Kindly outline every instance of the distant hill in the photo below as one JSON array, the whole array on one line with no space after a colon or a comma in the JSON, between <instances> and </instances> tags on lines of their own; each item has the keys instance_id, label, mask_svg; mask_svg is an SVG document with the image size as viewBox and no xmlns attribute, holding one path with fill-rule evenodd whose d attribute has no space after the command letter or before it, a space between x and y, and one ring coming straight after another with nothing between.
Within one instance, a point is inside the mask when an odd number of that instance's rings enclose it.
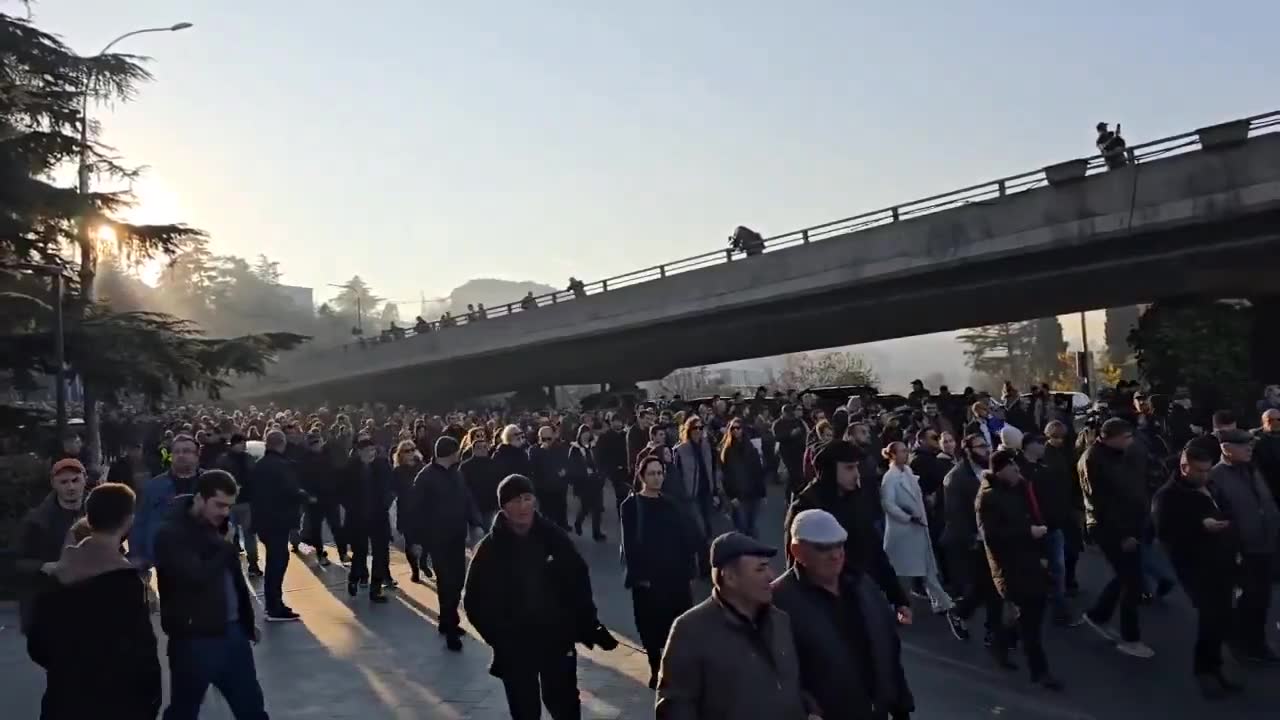
<instances>
[{"instance_id":1,"label":"distant hill","mask_svg":"<svg viewBox=\"0 0 1280 720\"><path fill-rule=\"evenodd\" d=\"M557 289L544 284L528 281L515 281L487 278L469 280L449 293L447 309L454 314L465 313L468 304L484 304L488 309L518 301L531 291L535 296L551 292Z\"/></svg>"}]
</instances>

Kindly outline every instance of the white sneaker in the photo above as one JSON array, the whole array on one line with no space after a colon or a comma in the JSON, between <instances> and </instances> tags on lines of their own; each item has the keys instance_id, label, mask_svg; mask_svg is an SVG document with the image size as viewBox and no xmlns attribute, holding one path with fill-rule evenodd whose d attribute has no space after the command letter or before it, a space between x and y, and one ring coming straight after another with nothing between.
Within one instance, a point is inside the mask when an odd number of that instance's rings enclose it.
<instances>
[{"instance_id":1,"label":"white sneaker","mask_svg":"<svg viewBox=\"0 0 1280 720\"><path fill-rule=\"evenodd\" d=\"M1116 648L1119 652L1136 658L1147 659L1153 658L1155 654L1153 649L1140 641L1134 641L1132 642L1123 642L1117 643Z\"/></svg>"}]
</instances>

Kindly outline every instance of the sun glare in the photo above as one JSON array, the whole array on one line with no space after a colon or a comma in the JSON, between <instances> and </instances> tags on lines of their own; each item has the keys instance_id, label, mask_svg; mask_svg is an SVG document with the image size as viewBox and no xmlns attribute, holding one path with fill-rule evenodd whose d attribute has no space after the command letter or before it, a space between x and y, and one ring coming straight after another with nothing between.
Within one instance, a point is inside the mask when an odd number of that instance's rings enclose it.
<instances>
[{"instance_id":1,"label":"sun glare","mask_svg":"<svg viewBox=\"0 0 1280 720\"><path fill-rule=\"evenodd\" d=\"M115 229L109 225L99 225L94 232L95 239L101 245L115 245L118 239Z\"/></svg>"}]
</instances>

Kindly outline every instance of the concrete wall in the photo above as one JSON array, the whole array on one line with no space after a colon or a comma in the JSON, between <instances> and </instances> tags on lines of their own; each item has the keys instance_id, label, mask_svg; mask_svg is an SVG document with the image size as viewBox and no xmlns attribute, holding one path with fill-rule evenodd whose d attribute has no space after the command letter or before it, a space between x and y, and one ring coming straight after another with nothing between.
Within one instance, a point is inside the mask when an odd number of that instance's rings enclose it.
<instances>
[{"instance_id":1,"label":"concrete wall","mask_svg":"<svg viewBox=\"0 0 1280 720\"><path fill-rule=\"evenodd\" d=\"M401 384L425 381L406 370L451 367L458 383L464 361L498 374L540 382L589 381L672 369L677 366L741 358L744 348L761 348L744 356L772 355L768 334L781 329L775 324L752 328L750 318L766 319L783 307L793 312L820 311L832 305L832 296L866 295L904 283L924 292L930 289L925 279L940 272L963 272L975 286L1018 260L1018 272L1065 269L1111 253L1140 252L1152 260L1176 248L1165 242L1146 247L1143 240L1201 228L1213 236L1183 238L1195 249L1232 241L1252 231L1238 222L1280 210L1280 133L1258 137L1235 149L1178 155L1090 177L1071 185L1038 189L718 265L551 306L365 350L301 353L281 363L276 380L243 390L253 394L299 390L317 383L330 389L393 373ZM924 318L904 316L891 326L777 343L777 347L826 347L997 321L977 320L972 312L952 312L945 298ZM653 347L667 330L692 321L699 332L671 337L685 342L679 353ZM757 334L750 344L723 341L710 330L732 324L738 333ZM1061 304L1075 306L1088 299L1089 287L1078 287L1075 298L1062 298ZM466 386L509 389L498 381L466 379ZM573 365L590 368L591 377L574 378ZM545 366L537 372L521 372L529 363ZM562 353L553 363L545 355Z\"/></svg>"}]
</instances>

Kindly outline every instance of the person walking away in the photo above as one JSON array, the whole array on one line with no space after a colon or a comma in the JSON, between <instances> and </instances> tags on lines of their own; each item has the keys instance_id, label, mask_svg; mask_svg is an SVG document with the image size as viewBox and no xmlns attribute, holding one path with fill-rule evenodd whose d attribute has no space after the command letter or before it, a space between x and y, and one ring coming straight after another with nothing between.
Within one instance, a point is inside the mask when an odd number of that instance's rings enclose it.
<instances>
[{"instance_id":1,"label":"person walking away","mask_svg":"<svg viewBox=\"0 0 1280 720\"><path fill-rule=\"evenodd\" d=\"M498 509L496 498L497 487L501 480L498 466L490 456L491 448L488 432L485 428L477 427L470 430L467 438L468 446L463 448L465 456L470 449L470 456L460 464L460 470L471 494L474 503L481 517L481 527L486 530L490 527Z\"/></svg>"},{"instance_id":2,"label":"person walking away","mask_svg":"<svg viewBox=\"0 0 1280 720\"><path fill-rule=\"evenodd\" d=\"M976 504L978 529L984 543L993 583L1000 596L1017 609L1017 626L1029 667L1032 682L1050 690L1061 691L1064 686L1051 674L1042 639L1047 594L1049 589L1047 572L1040 562L1044 555L1043 542L1050 530L1043 521L1034 490L1021 475L1015 452L1003 448L991 455L990 470L983 474Z\"/></svg>"},{"instance_id":3,"label":"person walking away","mask_svg":"<svg viewBox=\"0 0 1280 720\"><path fill-rule=\"evenodd\" d=\"M377 447L372 439L362 436L356 443L355 453L344 470L339 483L338 494L345 514L344 531L352 551L347 583L348 594L355 598L361 585L368 585L370 601L377 604L388 602L383 591L386 579L390 576L389 549L391 534L389 513L394 497L392 474L389 462L379 457ZM416 494L412 504L416 509L418 500Z\"/></svg>"},{"instance_id":4,"label":"person walking away","mask_svg":"<svg viewBox=\"0 0 1280 720\"><path fill-rule=\"evenodd\" d=\"M1242 691L1243 686L1224 671L1222 647L1228 640L1232 623L1232 604L1235 585L1234 570L1239 547L1230 520L1210 488L1210 471L1214 466L1211 452L1191 444L1181 452L1178 469L1167 483L1157 492L1153 501L1153 513L1157 535L1169 555L1178 579L1197 613L1197 631L1193 654L1192 671L1203 694L1210 699L1219 699L1230 693Z\"/></svg>"},{"instance_id":5,"label":"person walking away","mask_svg":"<svg viewBox=\"0 0 1280 720\"><path fill-rule=\"evenodd\" d=\"M301 540L315 549L318 564L324 569L331 565L323 539L324 524L328 524L340 565L348 561L346 536L341 518L338 490L339 471L336 467L320 432L308 432L306 441L307 451L298 462L298 473L302 489L315 500L305 505Z\"/></svg>"},{"instance_id":6,"label":"person walking away","mask_svg":"<svg viewBox=\"0 0 1280 720\"><path fill-rule=\"evenodd\" d=\"M530 449L529 454L530 463L533 473L531 477L535 488L541 514L567 531L569 529L567 499L569 485L568 478L568 449L559 439L558 429L547 424L537 430L538 445Z\"/></svg>"},{"instance_id":7,"label":"person walking away","mask_svg":"<svg viewBox=\"0 0 1280 720\"><path fill-rule=\"evenodd\" d=\"M24 633L29 630L36 607L42 595L57 586L49 573L62 553L68 533L73 524L83 516L86 475L84 465L76 458L64 458L54 463L50 477L51 491L37 506L26 513L16 530L14 551L20 628Z\"/></svg>"},{"instance_id":8,"label":"person walking away","mask_svg":"<svg viewBox=\"0 0 1280 720\"><path fill-rule=\"evenodd\" d=\"M438 631L446 638L446 647L455 653L462 650L462 631L458 612L466 571L466 548L470 527L481 528L482 522L459 468L460 445L455 439L446 435L437 439L432 462L421 470L414 482L412 499L413 517L409 524L411 528L412 554L419 557L425 549L432 559L437 581L437 592L440 602Z\"/></svg>"},{"instance_id":9,"label":"person walking away","mask_svg":"<svg viewBox=\"0 0 1280 720\"><path fill-rule=\"evenodd\" d=\"M1144 582L1140 559L1140 538L1150 512L1145 479L1127 460L1127 451L1133 440L1133 426L1121 418L1110 418L1103 423L1095 440L1086 448L1077 465L1086 508L1086 524L1094 540L1102 550L1114 574L1084 617L1085 623L1106 640L1116 643L1117 650L1132 657L1151 658L1155 652L1140 639L1139 608ZM1116 608L1119 602L1121 631L1118 639L1106 626Z\"/></svg>"},{"instance_id":10,"label":"person walking away","mask_svg":"<svg viewBox=\"0 0 1280 720\"><path fill-rule=\"evenodd\" d=\"M1048 529L1042 543L1047 557L1050 582L1050 600L1052 604L1054 622L1061 627L1076 627L1084 622L1072 609L1066 595L1066 527L1073 521L1070 477L1062 466L1052 466L1045 462L1046 439L1037 433L1029 432L1023 435L1021 452L1016 457L1021 475L1036 499L1039 518Z\"/></svg>"},{"instance_id":11,"label":"person walking away","mask_svg":"<svg viewBox=\"0 0 1280 720\"><path fill-rule=\"evenodd\" d=\"M262 690L258 680L251 644L259 640L250 591L239 566L238 551L230 540L229 515L238 490L233 478L224 471L214 470L202 474L194 483L193 494L177 497L155 537L155 566L159 586L161 626L169 638L167 645L171 693L162 720L196 720L209 685L215 686L223 696L236 720L268 720Z\"/></svg>"},{"instance_id":12,"label":"person walking away","mask_svg":"<svg viewBox=\"0 0 1280 720\"><path fill-rule=\"evenodd\" d=\"M773 605L772 571L768 562L778 551L741 533L727 532L711 543L712 595L676 619L662 657L655 704L655 720L802 720L819 717L818 709L802 689L799 663L789 616Z\"/></svg>"},{"instance_id":13,"label":"person walking away","mask_svg":"<svg viewBox=\"0 0 1280 720\"><path fill-rule=\"evenodd\" d=\"M198 446L193 437L183 434L174 437L169 448L170 462L168 470L148 481L139 492L134 524L129 537L129 558L141 571L148 572L153 564L154 539L159 527L168 515L170 506L178 495L191 495L200 471L198 465Z\"/></svg>"},{"instance_id":14,"label":"person walking away","mask_svg":"<svg viewBox=\"0 0 1280 720\"><path fill-rule=\"evenodd\" d=\"M701 541L688 516L682 509L661 493L666 477L661 458L650 456L641 460L637 467L637 483L640 490L625 499L621 509L621 552L624 569L624 587L631 591L635 624L650 665L649 689L656 688L662 652L675 619L693 606L691 584L695 575L696 555L700 551Z\"/></svg>"},{"instance_id":15,"label":"person walking away","mask_svg":"<svg viewBox=\"0 0 1280 720\"><path fill-rule=\"evenodd\" d=\"M421 583L420 558L412 553L412 543L409 538L408 528L411 521L412 513L411 507L413 482L423 466L422 457L413 441L405 439L399 442L391 456L392 468L392 488L395 496L392 535L400 534L403 545L403 549L411 567L411 582ZM385 586L389 589L395 589L398 585L395 580L389 576L385 581Z\"/></svg>"},{"instance_id":16,"label":"person walking away","mask_svg":"<svg viewBox=\"0 0 1280 720\"><path fill-rule=\"evenodd\" d=\"M144 484L157 473L153 473L148 465L143 449L143 444L139 441L132 441L125 447L125 454L112 463L107 473L107 482L118 483L127 485L136 492L140 491Z\"/></svg>"},{"instance_id":17,"label":"person walking away","mask_svg":"<svg viewBox=\"0 0 1280 720\"><path fill-rule=\"evenodd\" d=\"M959 640L967 640L969 636L965 621L955 611L955 603L939 581L936 560L933 553L926 512L926 506L917 478L908 465L908 453L904 442L892 442L884 449L884 457L891 464L882 479L881 499L886 519L884 549L905 589L913 579L922 577L934 614L945 615L953 635Z\"/></svg>"},{"instance_id":18,"label":"person walking away","mask_svg":"<svg viewBox=\"0 0 1280 720\"><path fill-rule=\"evenodd\" d=\"M285 456L287 441L283 431L272 430L263 437L266 448L263 458L253 466L249 484L253 489L251 513L254 530L267 552L264 583L264 602L267 622L297 621L300 616L283 603L283 580L289 564L289 534L296 530L301 508L309 498L300 487L294 462Z\"/></svg>"},{"instance_id":19,"label":"person walking away","mask_svg":"<svg viewBox=\"0 0 1280 720\"><path fill-rule=\"evenodd\" d=\"M42 701L41 720L77 720L98 716L105 707L117 718L156 719L162 704L161 672L155 635L141 577L120 551L132 522L136 500L134 492L125 484L107 482L90 492L84 504L90 536L64 549L60 558L48 571L58 587L39 599L27 637L28 655L46 671L46 688Z\"/></svg>"},{"instance_id":20,"label":"person walking away","mask_svg":"<svg viewBox=\"0 0 1280 720\"><path fill-rule=\"evenodd\" d=\"M621 504L630 492L630 483L631 475L627 467L631 464L627 457L627 438L621 417L615 412L609 412L606 418L607 428L599 436L596 447L597 464L598 470L606 475L613 490L616 510L620 513Z\"/></svg>"},{"instance_id":21,"label":"person walking away","mask_svg":"<svg viewBox=\"0 0 1280 720\"><path fill-rule=\"evenodd\" d=\"M512 720L538 720L543 705L554 720L580 720L581 704L578 691L576 642L613 651L618 643L598 619L587 565L564 530L537 513L533 484L526 476L507 476L497 489L500 511L491 530L476 546L466 577L463 602L469 621L494 652L488 672L502 681Z\"/></svg>"},{"instance_id":22,"label":"person walking away","mask_svg":"<svg viewBox=\"0 0 1280 720\"><path fill-rule=\"evenodd\" d=\"M247 562L246 571L250 577L261 577L263 573L260 567L257 538L253 526L251 508L252 494L251 471L254 463L247 453L246 439L242 434L236 433L230 436L225 452L215 460L211 467L225 471L232 475L240 489L236 505L232 510L232 520L240 533Z\"/></svg>"},{"instance_id":23,"label":"person walking away","mask_svg":"<svg viewBox=\"0 0 1280 720\"><path fill-rule=\"evenodd\" d=\"M1260 664L1275 664L1280 658L1266 640L1266 628L1271 596L1271 571L1280 531L1280 513L1275 500L1253 464L1253 436L1247 431L1237 429L1218 432L1222 459L1210 472L1209 480L1222 499L1231 528L1238 538L1240 557L1238 584L1241 590L1235 613L1236 644L1245 660Z\"/></svg>"},{"instance_id":24,"label":"person walking away","mask_svg":"<svg viewBox=\"0 0 1280 720\"><path fill-rule=\"evenodd\" d=\"M956 613L968 622L979 607L983 608L985 629L984 644L992 653L998 665L1006 669L1017 669L1008 657L1008 643L1002 642L1003 602L993 585L985 545L979 530L975 509L983 472L989 469L991 451L985 437L973 432L963 438L961 462L947 474L943 481L945 524L941 542L946 548L953 586L961 598L957 603Z\"/></svg>"},{"instance_id":25,"label":"person walking away","mask_svg":"<svg viewBox=\"0 0 1280 720\"><path fill-rule=\"evenodd\" d=\"M744 422L741 418L733 418L728 425L728 432L724 435L719 452L723 476L724 491L730 502L734 524L737 530L753 538L759 536L757 524L760 508L767 494L764 466L759 454L745 435Z\"/></svg>"},{"instance_id":26,"label":"person walking away","mask_svg":"<svg viewBox=\"0 0 1280 720\"><path fill-rule=\"evenodd\" d=\"M579 501L579 507L576 513L574 527L576 534L581 536L583 532L583 522L589 516L591 520L592 538L599 543L607 540L607 536L602 529L604 475L598 470L595 435L588 424L579 425L574 441L568 449L567 457L568 481Z\"/></svg>"},{"instance_id":27,"label":"person walking away","mask_svg":"<svg viewBox=\"0 0 1280 720\"><path fill-rule=\"evenodd\" d=\"M848 532L833 515L817 508L797 513L789 527L790 553L796 563L772 585L775 606L789 614L796 645L802 686L826 718L907 718L915 708L901 661L901 645L895 629L894 613L874 580L846 563L845 554Z\"/></svg>"}]
</instances>

